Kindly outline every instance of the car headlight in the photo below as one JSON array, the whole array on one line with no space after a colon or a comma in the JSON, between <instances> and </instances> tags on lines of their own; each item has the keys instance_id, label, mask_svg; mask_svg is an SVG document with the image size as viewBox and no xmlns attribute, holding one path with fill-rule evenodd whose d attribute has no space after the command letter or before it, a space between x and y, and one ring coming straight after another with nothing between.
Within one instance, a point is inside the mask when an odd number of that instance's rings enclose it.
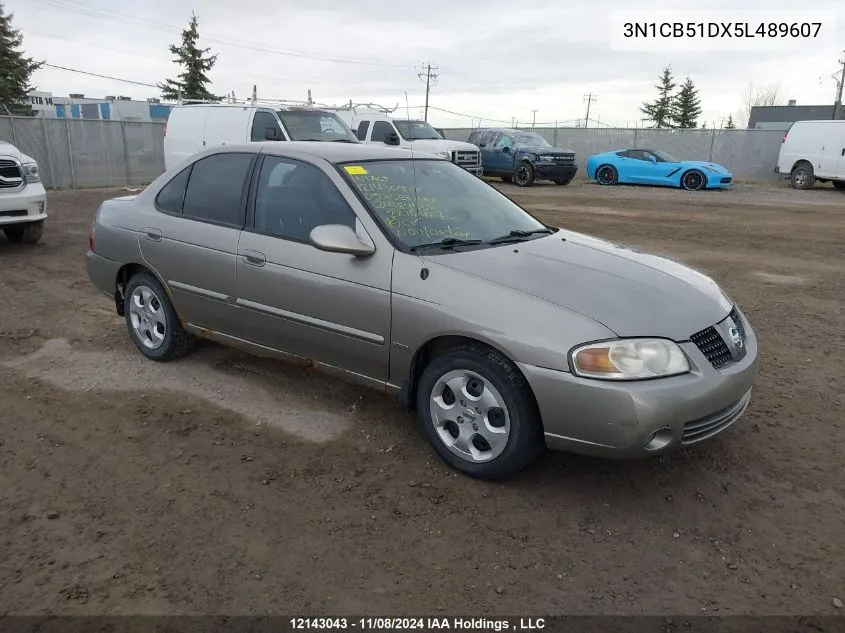
<instances>
[{"instance_id":1,"label":"car headlight","mask_svg":"<svg viewBox=\"0 0 845 633\"><path fill-rule=\"evenodd\" d=\"M26 181L29 182L40 182L40 176L38 166L34 161L30 163L25 163L21 165L22 170Z\"/></svg>"},{"instance_id":2,"label":"car headlight","mask_svg":"<svg viewBox=\"0 0 845 633\"><path fill-rule=\"evenodd\" d=\"M435 152L435 155L439 157L443 158L447 160L451 160L451 152L449 151L438 151L440 152Z\"/></svg>"},{"instance_id":3,"label":"car headlight","mask_svg":"<svg viewBox=\"0 0 845 633\"><path fill-rule=\"evenodd\" d=\"M667 339L649 338L640 339L623 339L587 344L574 349L570 355L573 372L582 377L610 380L629 380L670 376L690 372L689 363L684 353L676 343Z\"/></svg>"}]
</instances>

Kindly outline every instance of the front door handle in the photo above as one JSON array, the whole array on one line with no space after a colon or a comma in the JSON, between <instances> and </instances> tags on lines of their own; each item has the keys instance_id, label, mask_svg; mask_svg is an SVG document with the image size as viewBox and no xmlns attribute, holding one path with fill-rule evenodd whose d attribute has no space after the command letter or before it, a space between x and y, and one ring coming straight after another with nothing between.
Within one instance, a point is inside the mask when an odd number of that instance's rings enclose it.
<instances>
[{"instance_id":1,"label":"front door handle","mask_svg":"<svg viewBox=\"0 0 845 633\"><path fill-rule=\"evenodd\" d=\"M844 147L841 151L841 156L845 156L845 149Z\"/></svg>"},{"instance_id":2,"label":"front door handle","mask_svg":"<svg viewBox=\"0 0 845 633\"><path fill-rule=\"evenodd\" d=\"M145 234L148 239L152 241L160 241L162 237L162 233L159 229L153 228L145 228Z\"/></svg>"},{"instance_id":3,"label":"front door handle","mask_svg":"<svg viewBox=\"0 0 845 633\"><path fill-rule=\"evenodd\" d=\"M264 254L257 251L249 250L244 250L242 254L244 262L251 265L261 267L266 263L266 258Z\"/></svg>"}]
</instances>

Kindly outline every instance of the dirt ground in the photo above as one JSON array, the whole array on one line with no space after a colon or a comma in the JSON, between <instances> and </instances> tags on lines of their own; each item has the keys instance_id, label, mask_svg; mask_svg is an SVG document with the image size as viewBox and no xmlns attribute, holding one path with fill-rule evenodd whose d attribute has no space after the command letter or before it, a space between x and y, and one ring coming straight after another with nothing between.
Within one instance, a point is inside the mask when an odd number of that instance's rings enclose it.
<instances>
[{"instance_id":1,"label":"dirt ground","mask_svg":"<svg viewBox=\"0 0 845 633\"><path fill-rule=\"evenodd\" d=\"M489 484L454 475L434 456L407 413L386 397L278 362L260 360L208 343L179 363L163 365L141 359L109 301L89 286L83 261L88 225L99 202L121 190L50 193L51 216L42 242L34 246L0 245L0 614L469 614L834 614L845 597L845 508L843 378L845 374L845 193L826 189L796 191L782 187L739 185L731 192L690 193L634 187L603 188L580 182L566 187L538 186L527 191L503 185L506 192L548 222L662 253L712 274L745 309L760 338L762 370L745 418L724 434L693 449L646 461L612 462L550 452L512 482Z\"/></svg>"}]
</instances>

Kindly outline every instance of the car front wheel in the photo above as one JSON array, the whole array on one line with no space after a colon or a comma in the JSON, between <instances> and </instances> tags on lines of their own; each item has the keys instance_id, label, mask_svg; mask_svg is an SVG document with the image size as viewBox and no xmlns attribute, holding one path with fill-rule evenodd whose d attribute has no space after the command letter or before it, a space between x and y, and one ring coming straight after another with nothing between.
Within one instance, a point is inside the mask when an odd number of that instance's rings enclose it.
<instances>
[{"instance_id":1,"label":"car front wheel","mask_svg":"<svg viewBox=\"0 0 845 633\"><path fill-rule=\"evenodd\" d=\"M128 331L134 343L143 354L152 360L161 361L175 360L188 354L194 348L195 338L184 330L165 290L155 277L148 273L141 273L131 277L124 290L124 313Z\"/></svg>"},{"instance_id":2,"label":"car front wheel","mask_svg":"<svg viewBox=\"0 0 845 633\"><path fill-rule=\"evenodd\" d=\"M681 179L681 187L688 191L698 191L704 189L707 183L705 175L700 170L691 170L685 173L684 173Z\"/></svg>"},{"instance_id":3,"label":"car front wheel","mask_svg":"<svg viewBox=\"0 0 845 633\"><path fill-rule=\"evenodd\" d=\"M516 185L521 187L525 187L533 185L535 178L534 167L526 161L522 161L517 166L513 178Z\"/></svg>"},{"instance_id":4,"label":"car front wheel","mask_svg":"<svg viewBox=\"0 0 845 633\"><path fill-rule=\"evenodd\" d=\"M44 222L42 221L33 222L24 224L20 224L4 228L4 232L8 241L14 243L35 243L39 241L43 234L43 230Z\"/></svg>"},{"instance_id":5,"label":"car front wheel","mask_svg":"<svg viewBox=\"0 0 845 633\"><path fill-rule=\"evenodd\" d=\"M422 430L438 455L451 466L467 475L481 479L498 479L514 474L530 463L543 447L542 426L535 401L525 378L509 360L494 350L478 345L466 345L451 350L435 358L423 371L417 393L417 412Z\"/></svg>"}]
</instances>

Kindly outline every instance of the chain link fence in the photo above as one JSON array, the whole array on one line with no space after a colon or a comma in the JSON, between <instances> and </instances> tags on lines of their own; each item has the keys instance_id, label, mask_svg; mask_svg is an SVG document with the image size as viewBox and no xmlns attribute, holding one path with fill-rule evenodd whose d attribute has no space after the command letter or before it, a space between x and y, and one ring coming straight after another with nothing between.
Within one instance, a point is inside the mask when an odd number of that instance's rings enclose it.
<instances>
[{"instance_id":1,"label":"chain link fence","mask_svg":"<svg viewBox=\"0 0 845 633\"><path fill-rule=\"evenodd\" d=\"M5 140L38 162L44 185L49 188L71 188L133 186L149 183L164 171L163 124L155 122L139 122L19 117L1 116L0 121L0 140Z\"/></svg>"},{"instance_id":2,"label":"chain link fence","mask_svg":"<svg viewBox=\"0 0 845 633\"><path fill-rule=\"evenodd\" d=\"M50 188L69 188L135 186L149 183L164 171L163 123L19 117L1 116L0 121L0 139L10 142L39 163L44 184ZM783 137L783 131L764 130L687 130L593 128L535 128L551 145L574 150L580 174L585 174L586 159L592 154L613 150L636 147L665 151L683 160L708 160L723 165L732 171L735 179L742 181L775 181L779 177L774 171ZM473 128L453 128L443 130L449 140L466 141Z\"/></svg>"},{"instance_id":3,"label":"chain link fence","mask_svg":"<svg viewBox=\"0 0 845 633\"><path fill-rule=\"evenodd\" d=\"M574 151L580 175L585 173L586 161L590 155L618 149L641 148L664 151L682 160L706 160L720 164L731 170L736 181L775 181L780 177L774 172L783 138L783 132L772 130L643 129L597 128L536 128L523 131L533 131L541 135L552 145ZM473 128L444 129L447 140L466 141Z\"/></svg>"}]
</instances>

